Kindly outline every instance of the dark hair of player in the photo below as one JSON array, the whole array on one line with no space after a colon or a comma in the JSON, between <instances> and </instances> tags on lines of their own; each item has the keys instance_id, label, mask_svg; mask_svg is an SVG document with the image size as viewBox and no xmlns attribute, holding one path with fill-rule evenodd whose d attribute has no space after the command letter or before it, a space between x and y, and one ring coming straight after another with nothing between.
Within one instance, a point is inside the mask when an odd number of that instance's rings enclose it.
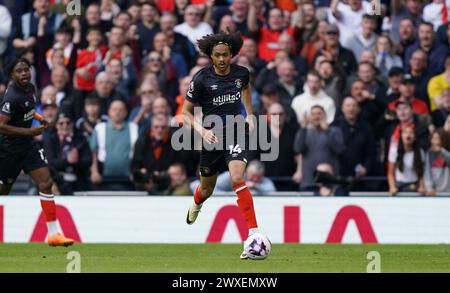
<instances>
[{"instance_id":1,"label":"dark hair of player","mask_svg":"<svg viewBox=\"0 0 450 293\"><path fill-rule=\"evenodd\" d=\"M216 45L222 44L227 45L230 49L231 53L233 57L238 54L243 44L243 41L240 32L228 33L222 31L216 34L212 34L205 36L197 42L200 50L202 52L208 56L211 56L213 49Z\"/></svg>"},{"instance_id":2,"label":"dark hair of player","mask_svg":"<svg viewBox=\"0 0 450 293\"><path fill-rule=\"evenodd\" d=\"M20 63L25 63L30 69L31 65L31 64L27 59L23 58L17 58L10 62L6 67L6 72L9 78L12 78L12 73L16 65Z\"/></svg>"}]
</instances>

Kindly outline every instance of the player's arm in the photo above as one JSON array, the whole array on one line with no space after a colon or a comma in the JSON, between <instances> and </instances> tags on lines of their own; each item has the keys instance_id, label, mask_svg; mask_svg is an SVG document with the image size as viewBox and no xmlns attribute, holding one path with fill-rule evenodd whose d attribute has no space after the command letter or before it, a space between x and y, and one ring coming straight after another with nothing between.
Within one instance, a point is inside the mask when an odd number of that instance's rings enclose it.
<instances>
[{"instance_id":1,"label":"player's arm","mask_svg":"<svg viewBox=\"0 0 450 293\"><path fill-rule=\"evenodd\" d=\"M0 134L7 136L14 136L18 137L23 136L36 136L42 134L42 133L46 127L47 126L41 125L36 127L30 128L14 127L16 126L7 125L10 120L10 116L6 115L0 113Z\"/></svg>"},{"instance_id":2,"label":"player's arm","mask_svg":"<svg viewBox=\"0 0 450 293\"><path fill-rule=\"evenodd\" d=\"M189 127L194 128L198 133L202 134L203 130L203 128L195 119L193 115L193 111L195 104L187 100L185 100L183 105L183 109L184 121Z\"/></svg>"},{"instance_id":3,"label":"player's arm","mask_svg":"<svg viewBox=\"0 0 450 293\"><path fill-rule=\"evenodd\" d=\"M251 132L254 128L253 113L252 99L251 86L249 82L245 88L243 88L243 93L242 91L243 96L242 98L247 115L247 117L246 119L249 125L249 128Z\"/></svg>"},{"instance_id":4,"label":"player's arm","mask_svg":"<svg viewBox=\"0 0 450 293\"><path fill-rule=\"evenodd\" d=\"M214 134L212 130L210 130L204 129L202 125L196 121L195 120L193 113L193 111L195 104L191 102L186 99L184 102L183 107L183 114L184 120L186 124L187 125L195 130L210 143L214 143L218 141L217 137Z\"/></svg>"}]
</instances>

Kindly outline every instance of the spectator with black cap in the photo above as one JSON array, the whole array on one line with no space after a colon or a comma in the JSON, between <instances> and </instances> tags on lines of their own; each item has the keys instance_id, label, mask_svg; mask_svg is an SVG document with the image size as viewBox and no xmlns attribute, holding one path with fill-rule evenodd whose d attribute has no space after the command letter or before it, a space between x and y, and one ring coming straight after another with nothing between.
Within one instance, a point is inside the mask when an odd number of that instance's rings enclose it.
<instances>
[{"instance_id":1,"label":"spectator with black cap","mask_svg":"<svg viewBox=\"0 0 450 293\"><path fill-rule=\"evenodd\" d=\"M414 114L419 115L429 115L429 110L427 104L423 101L415 97L415 92L416 86L414 78L409 74L404 74L403 78L399 88L400 96L397 100L393 101L388 104L388 110L394 111L396 107L396 103L398 100L407 101L412 107Z\"/></svg>"},{"instance_id":2,"label":"spectator with black cap","mask_svg":"<svg viewBox=\"0 0 450 293\"><path fill-rule=\"evenodd\" d=\"M388 84L387 88L383 87L378 89L375 94L377 100L381 102L385 109L389 103L395 100L400 97L400 93L399 88L403 78L404 72L402 68L398 67L392 67L389 71L387 80Z\"/></svg>"}]
</instances>

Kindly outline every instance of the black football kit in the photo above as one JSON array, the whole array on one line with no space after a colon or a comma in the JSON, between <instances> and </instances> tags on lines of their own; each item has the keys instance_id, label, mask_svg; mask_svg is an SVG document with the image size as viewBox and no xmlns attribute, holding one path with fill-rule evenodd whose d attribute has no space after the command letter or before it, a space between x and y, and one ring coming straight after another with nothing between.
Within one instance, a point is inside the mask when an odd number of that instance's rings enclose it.
<instances>
[{"instance_id":1,"label":"black football kit","mask_svg":"<svg viewBox=\"0 0 450 293\"><path fill-rule=\"evenodd\" d=\"M248 137L248 125L242 115L242 101L241 103L243 89L249 85L249 72L245 67L234 64L231 64L230 73L226 75L219 75L215 73L213 65L209 64L198 72L193 78L190 84L186 95L186 99L191 102L201 106L203 114L203 126L207 129L213 129L214 134L218 137L218 143L219 149L211 150L203 145L200 160L200 174L204 177L215 175L224 163L228 164L232 160L240 160L247 163ZM230 123L231 117L235 118L234 122ZM234 129L230 137L230 128Z\"/></svg>"},{"instance_id":2,"label":"black football kit","mask_svg":"<svg viewBox=\"0 0 450 293\"><path fill-rule=\"evenodd\" d=\"M8 136L0 134L0 184L13 184L22 169L27 173L36 169L47 166L47 161L42 147L30 136ZM3 98L0 103L0 115L5 115L11 117L7 125L23 128L30 128L33 120L35 111L37 98L36 98L34 86L30 84L27 88L21 87L14 82L10 82Z\"/></svg>"}]
</instances>

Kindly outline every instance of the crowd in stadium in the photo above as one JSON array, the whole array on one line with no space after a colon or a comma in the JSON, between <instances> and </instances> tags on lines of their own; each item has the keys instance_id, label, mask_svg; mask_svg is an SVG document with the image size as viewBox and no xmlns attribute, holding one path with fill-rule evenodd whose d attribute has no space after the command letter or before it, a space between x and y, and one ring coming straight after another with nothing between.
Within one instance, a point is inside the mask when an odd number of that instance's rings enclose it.
<instances>
[{"instance_id":1,"label":"crowd in stadium","mask_svg":"<svg viewBox=\"0 0 450 293\"><path fill-rule=\"evenodd\" d=\"M270 132L280 145L279 158L274 161L260 161L260 152L252 151L246 173L247 184L256 195L279 191L310 191L320 195L344 195L351 191L413 191L428 195L450 191L450 27L446 0L389 0L371 3L359 0L159 0L118 0L82 1L81 16L67 14L67 6L71 1L41 0L3 1L0 7L0 50L2 67L14 58L23 57L31 61L33 82L38 90L39 112L53 125L38 138L45 148L57 194L69 194L84 190L144 190L151 194L192 194L192 180L198 177L199 152L193 151L175 151L171 145L172 123L181 112L186 92L193 75L209 62L209 57L199 54L196 41L203 36L220 31L240 31L244 39L243 47L234 61L250 70L254 113L267 116ZM231 191L229 179L219 176L217 190ZM9 80L3 71L0 77L0 95L4 93Z\"/></svg>"}]
</instances>

